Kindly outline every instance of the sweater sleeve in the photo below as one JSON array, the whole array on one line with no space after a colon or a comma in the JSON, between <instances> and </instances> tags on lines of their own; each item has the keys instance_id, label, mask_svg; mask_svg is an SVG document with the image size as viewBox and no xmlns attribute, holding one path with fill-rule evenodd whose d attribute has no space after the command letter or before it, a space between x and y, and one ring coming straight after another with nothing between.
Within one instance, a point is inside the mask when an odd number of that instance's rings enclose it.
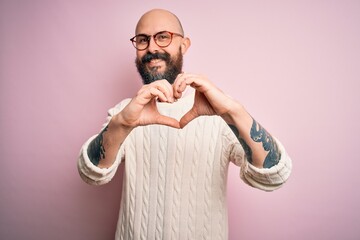
<instances>
[{"instance_id":1,"label":"sweater sleeve","mask_svg":"<svg viewBox=\"0 0 360 240\"><path fill-rule=\"evenodd\" d=\"M101 185L110 182L114 176L120 163L124 160L125 153L124 152L124 143L120 147L118 153L114 162L109 168L100 168L94 165L90 160L88 153L88 148L90 144L97 136L97 134L88 139L83 145L80 151L79 157L77 163L78 170L81 177L86 183L93 185ZM108 124L113 116L120 112L124 106L126 101L124 101L109 110L107 120L102 129L104 129Z\"/></svg>"},{"instance_id":2,"label":"sweater sleeve","mask_svg":"<svg viewBox=\"0 0 360 240\"><path fill-rule=\"evenodd\" d=\"M275 190L279 188L286 182L290 175L292 168L292 162L280 141L274 138L278 145L281 157L277 165L270 168L258 168L248 162L244 150L239 142L235 136L230 130L227 134L226 138L228 142L229 152L229 158L231 162L240 167L240 178L247 184L253 187L266 191L271 191Z\"/></svg>"}]
</instances>

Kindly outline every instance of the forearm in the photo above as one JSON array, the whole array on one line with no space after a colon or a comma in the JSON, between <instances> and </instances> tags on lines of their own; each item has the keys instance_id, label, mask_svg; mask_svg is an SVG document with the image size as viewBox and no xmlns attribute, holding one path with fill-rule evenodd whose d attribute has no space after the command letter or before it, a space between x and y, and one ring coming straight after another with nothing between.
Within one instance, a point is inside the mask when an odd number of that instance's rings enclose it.
<instances>
[{"instance_id":1,"label":"forearm","mask_svg":"<svg viewBox=\"0 0 360 240\"><path fill-rule=\"evenodd\" d=\"M121 145L132 129L116 122L115 116L109 123L99 134L89 145L87 153L88 153L89 158L92 163L100 168L107 168L111 166L114 162L119 149Z\"/></svg>"},{"instance_id":2,"label":"forearm","mask_svg":"<svg viewBox=\"0 0 360 240\"><path fill-rule=\"evenodd\" d=\"M276 143L273 137L254 119L247 112L241 105L236 104L236 110L225 119L232 130L238 139L244 150L248 160L251 164L259 168L269 168L275 165L279 162L280 158L280 152Z\"/></svg>"}]
</instances>

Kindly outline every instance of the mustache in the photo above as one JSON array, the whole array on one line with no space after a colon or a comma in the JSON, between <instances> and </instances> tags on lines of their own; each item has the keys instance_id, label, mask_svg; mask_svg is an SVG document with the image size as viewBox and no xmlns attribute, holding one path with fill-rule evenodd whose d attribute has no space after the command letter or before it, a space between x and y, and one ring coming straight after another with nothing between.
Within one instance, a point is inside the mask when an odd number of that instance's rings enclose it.
<instances>
[{"instance_id":1,"label":"mustache","mask_svg":"<svg viewBox=\"0 0 360 240\"><path fill-rule=\"evenodd\" d=\"M145 54L141 59L141 61L143 64L146 63L150 62L150 61L155 59L159 59L163 60L167 62L170 60L170 54L166 53L151 53L149 52Z\"/></svg>"}]
</instances>

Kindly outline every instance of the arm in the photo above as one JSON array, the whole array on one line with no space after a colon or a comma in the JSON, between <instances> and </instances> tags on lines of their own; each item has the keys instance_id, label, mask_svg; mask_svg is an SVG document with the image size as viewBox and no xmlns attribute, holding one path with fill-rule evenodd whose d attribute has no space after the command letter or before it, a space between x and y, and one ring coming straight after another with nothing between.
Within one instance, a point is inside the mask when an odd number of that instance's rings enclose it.
<instances>
[{"instance_id":1,"label":"arm","mask_svg":"<svg viewBox=\"0 0 360 240\"><path fill-rule=\"evenodd\" d=\"M238 110L238 116L234 116L234 125L228 123L230 128L232 130L242 146L245 152L247 158L250 163L255 166L259 168L270 168L278 163L281 157L281 154L278 147L276 142L270 134L254 119L244 110Z\"/></svg>"},{"instance_id":2,"label":"arm","mask_svg":"<svg viewBox=\"0 0 360 240\"><path fill-rule=\"evenodd\" d=\"M254 120L241 104L236 101L225 94L204 77L192 74L180 74L174 83L174 94L175 98L180 98L183 92L188 85L196 89L194 106L180 121L180 126L183 127L196 117L203 115L217 115L221 116L234 132L240 143L243 147L246 153L248 161L253 165L259 168L269 168L277 164L280 158L280 153L276 143L271 135Z\"/></svg>"},{"instance_id":3,"label":"arm","mask_svg":"<svg viewBox=\"0 0 360 240\"><path fill-rule=\"evenodd\" d=\"M87 151L88 156L91 162L96 166L100 168L106 168L110 167L113 163L117 154L119 148L132 129L120 123L122 122L116 123L113 117L109 123L94 139L89 145Z\"/></svg>"},{"instance_id":4,"label":"arm","mask_svg":"<svg viewBox=\"0 0 360 240\"><path fill-rule=\"evenodd\" d=\"M100 168L109 168L114 162L120 146L133 129L139 126L143 126L151 124L162 124L176 128L180 128L178 121L172 118L160 115L156 107L156 101L159 100L159 101L172 103L174 101L172 87L166 80L161 80L142 87L137 94L124 109L114 116L113 116L108 124L89 145L87 153L90 160L94 165Z\"/></svg>"}]
</instances>

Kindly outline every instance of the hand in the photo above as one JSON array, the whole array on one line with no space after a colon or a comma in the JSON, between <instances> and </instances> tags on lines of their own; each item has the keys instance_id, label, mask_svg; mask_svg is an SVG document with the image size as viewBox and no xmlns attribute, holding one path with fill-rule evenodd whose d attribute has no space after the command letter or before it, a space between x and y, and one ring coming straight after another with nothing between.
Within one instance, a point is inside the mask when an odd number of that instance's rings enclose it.
<instances>
[{"instance_id":1,"label":"hand","mask_svg":"<svg viewBox=\"0 0 360 240\"><path fill-rule=\"evenodd\" d=\"M118 121L121 125L130 128L134 128L138 126L143 126L153 124L160 124L165 125L176 128L180 128L179 122L176 119L161 115L158 111L156 104L156 101L167 102L171 103L174 102L173 92L173 88L169 82L165 80L159 80L147 85L145 85L139 90L137 94L123 110L116 116Z\"/></svg>"},{"instance_id":2,"label":"hand","mask_svg":"<svg viewBox=\"0 0 360 240\"><path fill-rule=\"evenodd\" d=\"M180 127L182 128L195 118L204 115L218 115L222 117L227 123L232 123L231 111L233 111L239 104L232 99L226 95L218 88L209 81L206 77L198 75L192 74L188 74L185 73L178 75L173 85L174 96L176 99L181 98L183 92L187 86L191 86L196 90L195 95L194 104L190 111L185 114L180 120Z\"/></svg>"}]
</instances>

